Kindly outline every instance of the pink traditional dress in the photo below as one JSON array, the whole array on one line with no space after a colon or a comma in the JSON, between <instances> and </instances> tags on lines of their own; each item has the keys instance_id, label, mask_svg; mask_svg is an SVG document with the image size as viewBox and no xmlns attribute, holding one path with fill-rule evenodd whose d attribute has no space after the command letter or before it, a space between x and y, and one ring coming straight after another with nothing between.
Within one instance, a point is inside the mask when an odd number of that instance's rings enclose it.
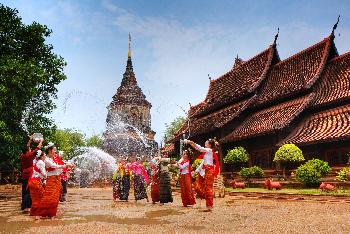
<instances>
[{"instance_id":1,"label":"pink traditional dress","mask_svg":"<svg viewBox=\"0 0 350 234\"><path fill-rule=\"evenodd\" d=\"M146 184L149 184L149 180L148 175L146 170L140 162L135 162L131 164L131 168L133 173L134 179L134 192L135 200L149 199L146 191Z\"/></svg>"}]
</instances>

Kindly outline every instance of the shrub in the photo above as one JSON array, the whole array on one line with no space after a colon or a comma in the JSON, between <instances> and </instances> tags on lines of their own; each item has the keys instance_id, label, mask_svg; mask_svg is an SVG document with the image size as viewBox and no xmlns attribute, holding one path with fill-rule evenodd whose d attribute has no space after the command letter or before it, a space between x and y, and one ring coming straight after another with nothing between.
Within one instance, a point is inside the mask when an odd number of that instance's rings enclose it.
<instances>
[{"instance_id":1,"label":"shrub","mask_svg":"<svg viewBox=\"0 0 350 234\"><path fill-rule=\"evenodd\" d=\"M301 182L307 187L319 185L321 177L326 175L327 174L331 171L331 167L329 167L328 163L324 161L317 159L313 159L308 161L304 164L298 167L296 171L296 179Z\"/></svg>"},{"instance_id":2,"label":"shrub","mask_svg":"<svg viewBox=\"0 0 350 234\"><path fill-rule=\"evenodd\" d=\"M264 172L261 167L256 166L255 166L247 168L247 167L241 169L239 173L239 174L244 180L249 181L251 178L256 177L260 178L264 176Z\"/></svg>"},{"instance_id":3,"label":"shrub","mask_svg":"<svg viewBox=\"0 0 350 234\"><path fill-rule=\"evenodd\" d=\"M249 160L249 156L246 150L242 147L236 147L233 149L228 151L228 152L224 159L223 158L224 163L231 164L238 164L240 165L247 162Z\"/></svg>"},{"instance_id":4,"label":"shrub","mask_svg":"<svg viewBox=\"0 0 350 234\"><path fill-rule=\"evenodd\" d=\"M285 144L279 148L275 154L275 156L273 160L275 162L277 161L281 162L281 163L283 167L283 177L285 177L285 173L286 167L287 164L291 164L301 162L305 160L303 156L302 152L296 145L292 144Z\"/></svg>"},{"instance_id":5,"label":"shrub","mask_svg":"<svg viewBox=\"0 0 350 234\"><path fill-rule=\"evenodd\" d=\"M292 144L285 144L279 148L275 154L274 160L273 161L288 162L300 162L305 160L303 156L302 152L296 145Z\"/></svg>"},{"instance_id":6,"label":"shrub","mask_svg":"<svg viewBox=\"0 0 350 234\"><path fill-rule=\"evenodd\" d=\"M203 159L197 159L193 162L192 167L192 169L193 171L197 169L198 166L202 163Z\"/></svg>"},{"instance_id":7,"label":"shrub","mask_svg":"<svg viewBox=\"0 0 350 234\"><path fill-rule=\"evenodd\" d=\"M336 178L338 179L336 180L342 181L346 181L348 180L347 173L349 173L350 171L350 167L344 167L343 169L338 172Z\"/></svg>"}]
</instances>

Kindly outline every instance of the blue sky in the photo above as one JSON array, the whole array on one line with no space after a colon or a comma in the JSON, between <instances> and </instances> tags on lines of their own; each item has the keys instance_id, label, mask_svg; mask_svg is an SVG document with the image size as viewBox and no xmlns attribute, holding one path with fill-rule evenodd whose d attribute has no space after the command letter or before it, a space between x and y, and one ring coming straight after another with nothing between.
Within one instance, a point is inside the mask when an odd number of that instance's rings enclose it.
<instances>
[{"instance_id":1,"label":"blue sky","mask_svg":"<svg viewBox=\"0 0 350 234\"><path fill-rule=\"evenodd\" d=\"M133 64L138 82L147 98L152 104L152 128L157 132L156 140L160 140L164 133L165 123L169 123L176 117L184 114L179 106L188 109L189 103L196 104L205 98L209 82L207 75L216 78L230 69L237 54L245 61L265 49L272 43L278 27L280 31L278 42L278 50L282 60L321 40L329 35L338 15L342 15L336 34L335 42L340 54L350 51L350 1L265 1L261 0L235 1L184 0L178 1L141 1L131 0L119 1L105 0L67 1L45 0L12 0L0 2L8 6L16 8L26 24L36 21L46 25L54 31L48 42L53 44L55 52L65 58L68 64L65 70L68 79L59 85L57 108L52 115L60 128L74 128L84 131L87 135L103 133L108 106L121 81L125 68L127 56L128 32L132 35Z\"/></svg>"}]
</instances>

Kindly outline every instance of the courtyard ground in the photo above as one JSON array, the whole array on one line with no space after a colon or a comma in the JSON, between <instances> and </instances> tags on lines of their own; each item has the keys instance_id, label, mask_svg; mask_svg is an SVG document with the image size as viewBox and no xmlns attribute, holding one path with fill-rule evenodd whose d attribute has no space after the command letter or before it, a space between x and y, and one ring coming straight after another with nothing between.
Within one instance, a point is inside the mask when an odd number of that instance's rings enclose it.
<instances>
[{"instance_id":1,"label":"courtyard ground","mask_svg":"<svg viewBox=\"0 0 350 234\"><path fill-rule=\"evenodd\" d=\"M257 196L253 197L246 197L240 194L215 199L215 209L211 212L204 212L205 201L197 200L197 204L192 208L185 208L181 206L181 199L179 193L174 193L174 203L166 205L153 204L142 201L137 203L132 199L128 202L114 202L111 198L111 188L69 188L69 202L59 204L58 218L36 220L20 211L20 191L17 186L0 186L0 233L141 233L280 233L350 233L350 203L348 199L322 200L304 198L303 200L297 199L292 200L273 198L265 199Z\"/></svg>"}]
</instances>

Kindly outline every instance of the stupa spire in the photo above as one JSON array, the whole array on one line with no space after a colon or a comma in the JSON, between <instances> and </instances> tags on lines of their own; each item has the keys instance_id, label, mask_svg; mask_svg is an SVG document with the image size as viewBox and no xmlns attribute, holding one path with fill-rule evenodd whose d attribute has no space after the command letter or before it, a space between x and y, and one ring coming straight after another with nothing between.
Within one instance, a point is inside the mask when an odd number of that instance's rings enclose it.
<instances>
[{"instance_id":1,"label":"stupa spire","mask_svg":"<svg viewBox=\"0 0 350 234\"><path fill-rule=\"evenodd\" d=\"M131 34L129 33L128 47L128 58L131 58Z\"/></svg>"}]
</instances>

